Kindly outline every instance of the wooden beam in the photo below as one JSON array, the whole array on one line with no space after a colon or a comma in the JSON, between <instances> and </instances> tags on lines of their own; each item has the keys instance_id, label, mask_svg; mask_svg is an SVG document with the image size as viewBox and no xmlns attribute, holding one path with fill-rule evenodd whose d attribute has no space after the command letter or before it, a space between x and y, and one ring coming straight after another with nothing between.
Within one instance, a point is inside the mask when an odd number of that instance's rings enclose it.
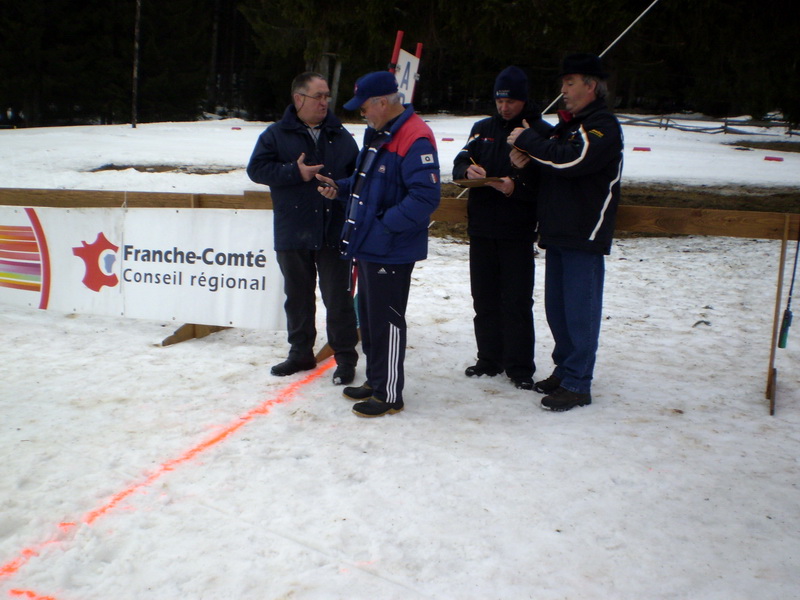
<instances>
[{"instance_id":1,"label":"wooden beam","mask_svg":"<svg viewBox=\"0 0 800 600\"><path fill-rule=\"evenodd\" d=\"M787 215L783 213L687 208L676 208L641 206L620 206L615 227L620 231L663 234L686 234L767 239L783 239L785 220L788 215L790 237L796 236L800 225L800 214Z\"/></svg>"},{"instance_id":2,"label":"wooden beam","mask_svg":"<svg viewBox=\"0 0 800 600\"><path fill-rule=\"evenodd\" d=\"M467 222L467 198L461 198L445 197L441 199L440 204L436 211L431 215L431 220L435 221L453 223L463 223Z\"/></svg>"},{"instance_id":3,"label":"wooden beam","mask_svg":"<svg viewBox=\"0 0 800 600\"><path fill-rule=\"evenodd\" d=\"M229 327L217 326L212 326L196 324L184 324L175 331L174 333L163 340L161 346L167 346L193 339L197 339L205 337L213 333L227 329Z\"/></svg>"},{"instance_id":4,"label":"wooden beam","mask_svg":"<svg viewBox=\"0 0 800 600\"><path fill-rule=\"evenodd\" d=\"M618 208L616 230L636 233L671 234L685 234L772 239L783 239L784 213L623 205ZM270 192L246 191L241 194L199 194L69 190L18 189L0 188L0 205L15 206L40 206L74 208L79 207L180 208L197 208L269 210L273 207ZM453 223L464 223L467 219L467 202L465 198L443 197L437 210L433 213L432 220ZM800 232L800 214L792 213L790 217L789 238L795 240Z\"/></svg>"}]
</instances>

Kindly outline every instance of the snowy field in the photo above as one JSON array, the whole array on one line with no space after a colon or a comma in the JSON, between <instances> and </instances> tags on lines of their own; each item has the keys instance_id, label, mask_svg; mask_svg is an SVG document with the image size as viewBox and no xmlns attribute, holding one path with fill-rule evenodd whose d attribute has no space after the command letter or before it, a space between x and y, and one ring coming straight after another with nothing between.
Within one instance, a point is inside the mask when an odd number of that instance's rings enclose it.
<instances>
[{"instance_id":1,"label":"snowy field","mask_svg":"<svg viewBox=\"0 0 800 600\"><path fill-rule=\"evenodd\" d=\"M200 193L240 194L245 190L264 190L264 186L248 181L245 168L258 136L268 124L227 118L226 120L182 123L139 124L135 129L127 125L0 130L0 188L81 189ZM713 135L650 127L624 127L626 149L623 182L719 186L800 187L800 154L737 148L736 141L797 141L797 137L788 137L778 128L769 129L735 126L749 135ZM424 115L435 133L439 150L443 181L451 181L453 159L466 142L473 122L480 117L456 117L444 115ZM200 169L211 168L228 171L214 176L181 172L140 172L131 167L157 167L162 165ZM365 125L360 122L346 125L360 145ZM680 123L694 127L720 125L716 123L688 120ZM96 171L109 165L132 168ZM547 120L555 123L555 116L547 115Z\"/></svg>"},{"instance_id":2,"label":"snowy field","mask_svg":"<svg viewBox=\"0 0 800 600\"><path fill-rule=\"evenodd\" d=\"M619 239L608 259L604 316L592 405L559 414L539 410L539 394L516 389L506 377L467 379L462 371L475 360L466 244L433 238L428 260L418 263L409 300L406 411L379 419L357 419L330 379L332 363L289 378L270 377L268 368L286 356L285 333L234 328L173 346L159 346L176 325L1 307L0 323L0 597L63 600L124 599L580 599L784 599L800 597L800 321L790 330L788 348L777 350L777 414L769 417L765 396L780 241L683 237ZM263 123L212 122L0 131L0 187L14 187L236 193L255 188L243 170ZM736 150L728 144L744 138L626 126L625 182L800 187L800 154ZM428 117L439 141L444 180L475 118ZM551 340L542 309L543 254L536 272L537 379L550 374ZM215 175L90 170L109 164L230 167L232 172ZM752 139L785 139L773 132L753 131ZM348 126L360 142L363 125Z\"/></svg>"}]
</instances>

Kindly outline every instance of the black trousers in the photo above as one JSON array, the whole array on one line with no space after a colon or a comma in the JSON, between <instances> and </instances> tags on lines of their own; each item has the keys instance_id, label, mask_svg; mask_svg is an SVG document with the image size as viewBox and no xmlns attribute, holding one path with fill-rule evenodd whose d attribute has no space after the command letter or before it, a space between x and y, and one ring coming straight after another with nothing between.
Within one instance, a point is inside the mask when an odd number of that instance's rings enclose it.
<instances>
[{"instance_id":1,"label":"black trousers","mask_svg":"<svg viewBox=\"0 0 800 600\"><path fill-rule=\"evenodd\" d=\"M479 361L504 370L511 377L531 377L535 371L534 354L535 335L533 318L534 246L531 240L497 239L472 236L470 240L470 277L474 311L474 327Z\"/></svg>"},{"instance_id":2,"label":"black trousers","mask_svg":"<svg viewBox=\"0 0 800 600\"><path fill-rule=\"evenodd\" d=\"M373 387L373 396L388 403L403 402L404 364L407 329L405 317L414 263L406 264L383 264L358 260L358 301L362 340L362 348L366 358L367 382Z\"/></svg>"},{"instance_id":3,"label":"black trousers","mask_svg":"<svg viewBox=\"0 0 800 600\"><path fill-rule=\"evenodd\" d=\"M355 367L358 357L355 347L358 341L357 325L350 285L350 261L343 260L338 249L324 248L318 251L308 250L276 251L277 260L284 278L285 306L288 330L288 341L290 345L289 358L302 361L313 359L317 331L315 324L317 278L322 299L326 309L326 334L338 365Z\"/></svg>"}]
</instances>

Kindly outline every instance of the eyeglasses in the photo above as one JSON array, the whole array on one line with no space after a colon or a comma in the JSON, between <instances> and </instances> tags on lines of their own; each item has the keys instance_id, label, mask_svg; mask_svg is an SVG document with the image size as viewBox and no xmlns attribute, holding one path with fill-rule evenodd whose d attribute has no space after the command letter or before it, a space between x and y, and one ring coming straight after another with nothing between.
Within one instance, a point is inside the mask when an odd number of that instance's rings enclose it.
<instances>
[{"instance_id":1,"label":"eyeglasses","mask_svg":"<svg viewBox=\"0 0 800 600\"><path fill-rule=\"evenodd\" d=\"M302 96L319 102L324 100L329 102L332 96L330 93L322 93L322 92L312 95L308 95L303 93L297 92Z\"/></svg>"},{"instance_id":2,"label":"eyeglasses","mask_svg":"<svg viewBox=\"0 0 800 600\"><path fill-rule=\"evenodd\" d=\"M373 97L368 99L369 104L374 104L379 101L383 97ZM361 116L365 116L367 111L367 109L363 104L360 108L360 112ZM365 104L366 106L366 101Z\"/></svg>"}]
</instances>

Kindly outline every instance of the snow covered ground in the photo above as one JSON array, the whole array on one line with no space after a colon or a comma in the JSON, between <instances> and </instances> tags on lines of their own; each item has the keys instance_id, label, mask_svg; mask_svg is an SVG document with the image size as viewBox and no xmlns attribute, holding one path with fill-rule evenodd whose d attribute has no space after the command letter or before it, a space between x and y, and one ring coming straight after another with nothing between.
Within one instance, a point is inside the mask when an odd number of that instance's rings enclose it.
<instances>
[{"instance_id":1,"label":"snow covered ground","mask_svg":"<svg viewBox=\"0 0 800 600\"><path fill-rule=\"evenodd\" d=\"M778 414L769 417L765 391L780 241L684 237L619 239L607 261L605 313L592 405L561 414L541 411L538 394L518 390L504 377L467 379L462 372L474 359L466 244L432 239L429 259L416 265L410 303L405 412L380 419L357 419L331 382L329 361L313 372L284 379L269 376L269 366L285 358L284 333L234 329L166 348L159 345L175 325L1 307L0 322L0 597L58 599L487 599L781 599L797 597L800 582L800 325L790 330L788 348L777 350ZM0 131L0 186L231 193L256 188L242 172L263 123L212 122ZM727 143L742 139L627 126L626 182L800 187L800 155L735 149ZM440 142L444 178L476 118L428 117ZM537 376L549 375L551 340L542 309L543 259L539 258L536 285ZM236 170L220 175L89 170L108 164L225 166ZM359 140L362 126L349 126Z\"/></svg>"}]
</instances>

